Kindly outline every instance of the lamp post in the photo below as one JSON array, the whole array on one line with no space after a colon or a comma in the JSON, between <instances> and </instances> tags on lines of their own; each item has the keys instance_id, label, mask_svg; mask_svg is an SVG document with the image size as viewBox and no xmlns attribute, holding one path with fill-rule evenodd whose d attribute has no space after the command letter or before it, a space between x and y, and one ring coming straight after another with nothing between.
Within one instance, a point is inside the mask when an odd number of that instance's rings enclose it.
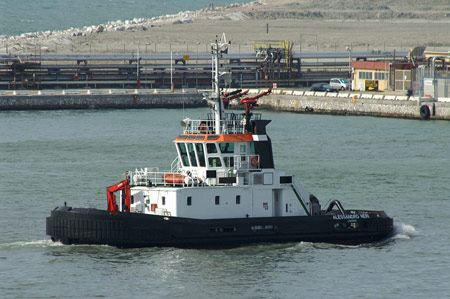
<instances>
[{"instance_id":1,"label":"lamp post","mask_svg":"<svg viewBox=\"0 0 450 299\"><path fill-rule=\"evenodd\" d=\"M148 63L148 48L147 48L150 44L151 43L146 43L145 46L145 51L146 61L147 59L146 63Z\"/></svg>"},{"instance_id":2,"label":"lamp post","mask_svg":"<svg viewBox=\"0 0 450 299\"><path fill-rule=\"evenodd\" d=\"M198 60L199 50L199 46L200 42L196 42L197 51L196 60L196 66L198 69ZM196 72L196 86L198 89L198 72Z\"/></svg>"},{"instance_id":3,"label":"lamp post","mask_svg":"<svg viewBox=\"0 0 450 299\"><path fill-rule=\"evenodd\" d=\"M171 86L171 90L172 94L174 92L173 75L173 55L171 47L171 43L169 46L170 50L170 78Z\"/></svg>"},{"instance_id":4,"label":"lamp post","mask_svg":"<svg viewBox=\"0 0 450 299\"><path fill-rule=\"evenodd\" d=\"M347 50L349 54L348 69L348 73L349 81L351 81L352 72L351 69L352 52L352 48L347 46L346 49Z\"/></svg>"},{"instance_id":5,"label":"lamp post","mask_svg":"<svg viewBox=\"0 0 450 299\"><path fill-rule=\"evenodd\" d=\"M137 73L137 89L140 89L141 88L140 73L140 57L139 48L138 46L137 55L137 71L136 69Z\"/></svg>"}]
</instances>

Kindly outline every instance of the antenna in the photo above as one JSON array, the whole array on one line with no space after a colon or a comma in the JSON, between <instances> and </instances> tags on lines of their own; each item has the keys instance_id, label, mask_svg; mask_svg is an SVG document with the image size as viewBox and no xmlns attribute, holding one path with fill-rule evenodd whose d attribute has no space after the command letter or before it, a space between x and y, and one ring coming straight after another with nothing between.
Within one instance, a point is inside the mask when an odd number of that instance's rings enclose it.
<instances>
[{"instance_id":1,"label":"antenna","mask_svg":"<svg viewBox=\"0 0 450 299\"><path fill-rule=\"evenodd\" d=\"M213 55L213 60L214 88L214 92L212 98L216 99L215 107L214 111L215 115L215 120L216 134L221 134L221 121L224 120L224 107L223 102L220 95L219 80L220 76L226 73L219 73L219 60L224 53L228 53L228 48L229 44L226 40L226 36L224 32L220 41L217 40L217 35L215 42L211 44L211 51Z\"/></svg>"}]
</instances>

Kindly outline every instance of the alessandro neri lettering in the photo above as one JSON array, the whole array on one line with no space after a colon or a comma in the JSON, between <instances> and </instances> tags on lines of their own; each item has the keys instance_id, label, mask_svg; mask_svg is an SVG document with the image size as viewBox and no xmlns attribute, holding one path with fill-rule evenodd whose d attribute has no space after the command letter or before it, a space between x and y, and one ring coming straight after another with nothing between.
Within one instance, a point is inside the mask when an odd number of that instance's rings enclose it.
<instances>
[{"instance_id":1,"label":"alessandro neri lettering","mask_svg":"<svg viewBox=\"0 0 450 299\"><path fill-rule=\"evenodd\" d=\"M349 214L347 215L333 215L333 219L336 220L341 220L358 219L366 219L371 217L367 214Z\"/></svg>"}]
</instances>

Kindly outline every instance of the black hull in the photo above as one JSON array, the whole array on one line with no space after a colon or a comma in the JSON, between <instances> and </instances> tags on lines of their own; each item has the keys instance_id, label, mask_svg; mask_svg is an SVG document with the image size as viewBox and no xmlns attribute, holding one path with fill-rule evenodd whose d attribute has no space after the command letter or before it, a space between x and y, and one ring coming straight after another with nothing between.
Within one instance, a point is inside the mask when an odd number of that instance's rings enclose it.
<instances>
[{"instance_id":1,"label":"black hull","mask_svg":"<svg viewBox=\"0 0 450 299\"><path fill-rule=\"evenodd\" d=\"M375 212L365 211L363 217L355 216L346 217L329 215L289 217L242 218L210 220L203 220L117 212L115 214L105 210L62 207L54 210L46 221L46 232L53 241L59 241L65 244L103 244L125 248L152 247L209 248L213 247L220 248L232 247L256 243L315 242L355 245L380 241L389 237L393 232L393 219L388 217L384 212Z\"/></svg>"}]
</instances>

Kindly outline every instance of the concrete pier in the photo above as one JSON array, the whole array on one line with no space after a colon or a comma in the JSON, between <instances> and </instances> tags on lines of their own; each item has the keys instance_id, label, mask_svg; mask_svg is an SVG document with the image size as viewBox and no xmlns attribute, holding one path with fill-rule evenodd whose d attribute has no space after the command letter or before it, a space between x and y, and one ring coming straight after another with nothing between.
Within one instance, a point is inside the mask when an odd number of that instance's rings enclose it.
<instances>
[{"instance_id":1,"label":"concrete pier","mask_svg":"<svg viewBox=\"0 0 450 299\"><path fill-rule=\"evenodd\" d=\"M410 97L388 94L373 94L357 92L349 92L333 93L302 91L281 90L277 90L272 95L258 99L258 103L260 107L274 110L285 111L289 111L301 113L311 113L341 115L356 115L399 118L405 118L422 119L420 108L424 105L428 106L430 119L450 120L450 103L449 99L439 99L435 100L416 97Z\"/></svg>"},{"instance_id":2,"label":"concrete pier","mask_svg":"<svg viewBox=\"0 0 450 299\"><path fill-rule=\"evenodd\" d=\"M307 113L342 115L358 115L382 117L421 119L421 107L428 106L429 119L450 120L450 98L440 98L436 99L413 97L389 93L342 92L338 93L315 92L289 89L276 89L268 96L258 99L259 107L274 110ZM0 110L39 110L62 109L101 109L110 108L117 109L207 107L207 103L203 98L202 92L195 89L182 90L172 93L168 90L148 89L95 89L89 90L78 89L74 90L16 91L0 91ZM268 89L249 89L250 96L260 93ZM233 101L234 105L239 104Z\"/></svg>"},{"instance_id":3,"label":"concrete pier","mask_svg":"<svg viewBox=\"0 0 450 299\"><path fill-rule=\"evenodd\" d=\"M40 92L38 91L31 92L27 91L26 92L6 93L0 94L0 110L42 110L65 109L103 109L107 108L126 109L153 108L175 108L204 107L207 105L202 95L195 91L174 93L151 90L144 91L138 90L72 90Z\"/></svg>"}]
</instances>

